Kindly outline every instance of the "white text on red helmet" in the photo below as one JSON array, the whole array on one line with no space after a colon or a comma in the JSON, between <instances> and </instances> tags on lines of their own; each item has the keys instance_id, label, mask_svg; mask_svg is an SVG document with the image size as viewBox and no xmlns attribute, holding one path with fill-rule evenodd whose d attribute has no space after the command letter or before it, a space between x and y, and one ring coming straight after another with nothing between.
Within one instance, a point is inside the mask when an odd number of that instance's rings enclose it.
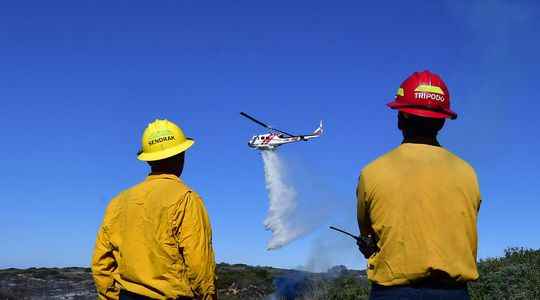
<instances>
[{"instance_id":1,"label":"white text on red helmet","mask_svg":"<svg viewBox=\"0 0 540 300\"><path fill-rule=\"evenodd\" d=\"M445 101L445 97L442 95L430 93L422 92L415 92L414 95L415 95L415 99L429 99L441 102L443 102Z\"/></svg>"}]
</instances>

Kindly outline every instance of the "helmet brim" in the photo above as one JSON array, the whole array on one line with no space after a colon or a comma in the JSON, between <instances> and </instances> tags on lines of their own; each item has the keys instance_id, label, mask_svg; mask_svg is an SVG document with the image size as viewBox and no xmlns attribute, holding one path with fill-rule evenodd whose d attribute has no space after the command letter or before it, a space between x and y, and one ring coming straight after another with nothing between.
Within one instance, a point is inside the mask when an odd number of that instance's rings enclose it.
<instances>
[{"instance_id":1,"label":"helmet brim","mask_svg":"<svg viewBox=\"0 0 540 300\"><path fill-rule=\"evenodd\" d=\"M136 158L142 161L155 161L165 159L176 155L185 151L189 148L194 144L194 140L189 138L182 143L176 146L160 151L149 153L140 153Z\"/></svg>"},{"instance_id":2,"label":"helmet brim","mask_svg":"<svg viewBox=\"0 0 540 300\"><path fill-rule=\"evenodd\" d=\"M396 109L403 112L422 117L431 118L437 118L439 119L448 118L453 120L457 118L457 113L456 113L449 109L433 110L417 106L413 106L409 104L401 103L394 101L391 102L386 105L392 109Z\"/></svg>"}]
</instances>

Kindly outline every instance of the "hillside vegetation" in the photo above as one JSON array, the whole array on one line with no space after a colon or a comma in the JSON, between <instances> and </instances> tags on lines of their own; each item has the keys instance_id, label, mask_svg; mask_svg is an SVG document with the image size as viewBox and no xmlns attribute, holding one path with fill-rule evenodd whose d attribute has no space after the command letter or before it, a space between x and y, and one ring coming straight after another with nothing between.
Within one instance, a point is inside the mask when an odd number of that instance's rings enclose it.
<instances>
[{"instance_id":1,"label":"hillside vegetation","mask_svg":"<svg viewBox=\"0 0 540 300\"><path fill-rule=\"evenodd\" d=\"M369 285L364 271L349 270L342 266L337 266L324 273L316 273L267 267L255 267L242 264L223 264L218 264L218 287L220 300L272 299L333 300L368 299ZM540 251L520 248L511 248L506 250L503 257L486 259L479 262L480 280L471 284L469 289L472 299L540 299ZM0 300L49 299L82 300L97 299L89 268L31 268L25 270L11 269L0 270Z\"/></svg>"},{"instance_id":2,"label":"hillside vegetation","mask_svg":"<svg viewBox=\"0 0 540 300\"><path fill-rule=\"evenodd\" d=\"M505 256L498 258L492 258L480 261L478 265L480 276L480 280L471 284L469 290L473 299L540 299L540 250L533 250L521 248L510 248L505 251Z\"/></svg>"}]
</instances>

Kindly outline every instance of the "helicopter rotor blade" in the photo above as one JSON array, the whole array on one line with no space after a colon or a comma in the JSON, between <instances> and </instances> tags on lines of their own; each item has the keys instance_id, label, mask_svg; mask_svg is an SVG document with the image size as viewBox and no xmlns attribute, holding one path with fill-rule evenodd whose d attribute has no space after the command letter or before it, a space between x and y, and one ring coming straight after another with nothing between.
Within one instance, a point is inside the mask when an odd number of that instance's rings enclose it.
<instances>
[{"instance_id":1,"label":"helicopter rotor blade","mask_svg":"<svg viewBox=\"0 0 540 300\"><path fill-rule=\"evenodd\" d=\"M258 120L244 112L240 112L240 116L241 115L258 124L266 128L271 129L272 129L271 127L264 123Z\"/></svg>"},{"instance_id":2,"label":"helicopter rotor blade","mask_svg":"<svg viewBox=\"0 0 540 300\"><path fill-rule=\"evenodd\" d=\"M240 112L240 116L241 115L254 122L272 131L278 132L286 135L290 137L296 137L296 136L286 132L273 128L270 126L258 120L244 112Z\"/></svg>"}]
</instances>

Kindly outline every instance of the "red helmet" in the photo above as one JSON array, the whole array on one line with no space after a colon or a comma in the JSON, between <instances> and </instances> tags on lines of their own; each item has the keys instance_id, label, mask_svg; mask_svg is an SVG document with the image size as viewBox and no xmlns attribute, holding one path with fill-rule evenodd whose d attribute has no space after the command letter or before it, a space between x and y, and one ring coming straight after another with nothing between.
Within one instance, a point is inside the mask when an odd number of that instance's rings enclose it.
<instances>
[{"instance_id":1,"label":"red helmet","mask_svg":"<svg viewBox=\"0 0 540 300\"><path fill-rule=\"evenodd\" d=\"M450 95L447 87L443 80L437 75L427 70L422 72L415 72L402 83L399 88L394 101L387 104L390 108L414 115L430 118L444 118L457 119L457 114L450 109Z\"/></svg>"}]
</instances>

